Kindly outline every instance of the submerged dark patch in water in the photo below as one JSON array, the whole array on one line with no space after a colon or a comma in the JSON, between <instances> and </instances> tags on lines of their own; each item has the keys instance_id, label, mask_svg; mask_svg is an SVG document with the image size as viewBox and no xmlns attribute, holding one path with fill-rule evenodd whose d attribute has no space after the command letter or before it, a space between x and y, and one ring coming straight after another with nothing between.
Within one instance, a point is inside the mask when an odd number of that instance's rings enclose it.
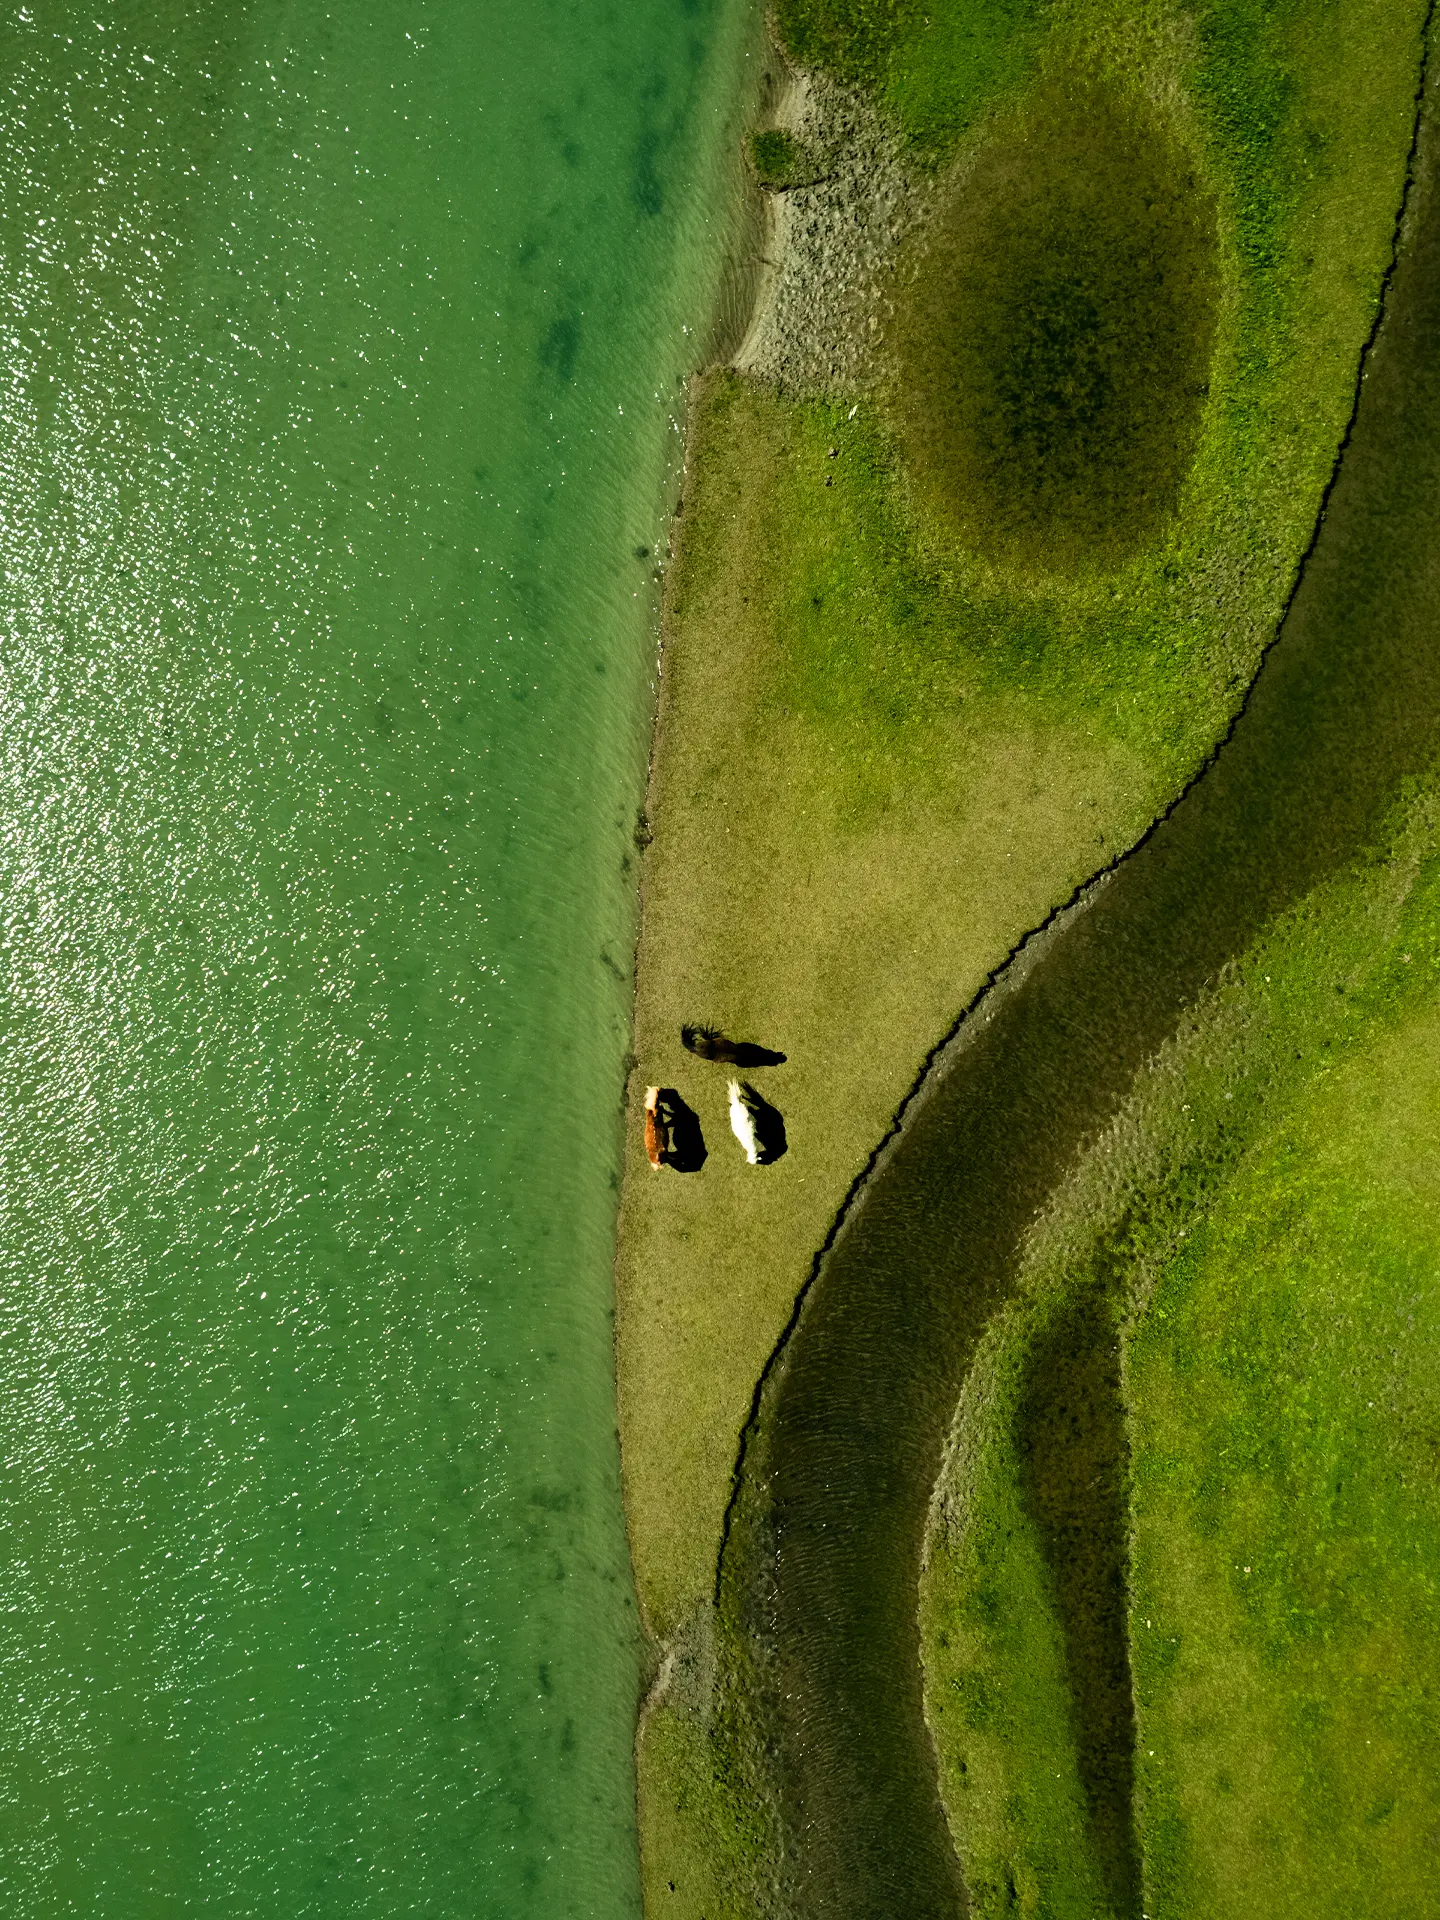
<instances>
[{"instance_id":1,"label":"submerged dark patch in water","mask_svg":"<svg viewBox=\"0 0 1440 1920\"><path fill-rule=\"evenodd\" d=\"M1057 1181L1114 1113L1188 1004L1271 920L1374 843L1405 783L1432 767L1440 742L1440 224L1431 111L1426 107L1399 261L1335 483L1285 622L1232 735L1206 772L1140 846L1018 956L957 1031L835 1236L763 1382L746 1439L718 1577L734 1749L773 1795L786 1911L831 1920L951 1920L968 1906L939 1795L935 1754L922 1712L917 1587L930 1498L958 1395L989 1317L1013 1292L1024 1235Z\"/></svg>"},{"instance_id":2,"label":"submerged dark patch in water","mask_svg":"<svg viewBox=\"0 0 1440 1920\"><path fill-rule=\"evenodd\" d=\"M1215 207L1186 157L1162 125L1134 104L1095 88L1049 89L979 159L932 232L900 336L902 375L898 406L910 457L932 506L963 542L992 560L1046 573L1112 565L1155 536L1174 511L1198 440L1215 334L1219 283Z\"/></svg>"},{"instance_id":3,"label":"submerged dark patch in water","mask_svg":"<svg viewBox=\"0 0 1440 1920\"><path fill-rule=\"evenodd\" d=\"M1016 1436L1022 1481L1047 1564L1063 1634L1080 1772L1095 1849L1116 1920L1134 1920L1140 1911L1140 1868L1133 1817L1135 1722L1129 1653L1127 1592L1128 1456L1115 1293L1101 1283L1081 1290L1040 1334L1030 1354Z\"/></svg>"},{"instance_id":4,"label":"submerged dark patch in water","mask_svg":"<svg viewBox=\"0 0 1440 1920\"><path fill-rule=\"evenodd\" d=\"M643 131L637 143L630 194L636 208L647 217L657 217L664 211L664 193L659 166L659 157L665 140L660 128L652 126Z\"/></svg>"},{"instance_id":5,"label":"submerged dark patch in water","mask_svg":"<svg viewBox=\"0 0 1440 1920\"><path fill-rule=\"evenodd\" d=\"M563 382L568 383L573 379L580 347L581 325L577 314L561 314L553 320L542 335L538 349L540 364Z\"/></svg>"}]
</instances>

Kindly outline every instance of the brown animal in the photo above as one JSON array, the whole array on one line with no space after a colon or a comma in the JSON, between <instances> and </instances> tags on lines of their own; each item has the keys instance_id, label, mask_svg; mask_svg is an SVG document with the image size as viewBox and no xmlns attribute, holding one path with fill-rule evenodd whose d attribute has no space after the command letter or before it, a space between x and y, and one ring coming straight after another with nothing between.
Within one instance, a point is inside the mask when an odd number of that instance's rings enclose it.
<instances>
[{"instance_id":1,"label":"brown animal","mask_svg":"<svg viewBox=\"0 0 1440 1920\"><path fill-rule=\"evenodd\" d=\"M698 1117L674 1088L647 1087L644 1105L644 1136L647 1155L652 1166L657 1171L663 1166L682 1173L698 1171L708 1157Z\"/></svg>"},{"instance_id":2,"label":"brown animal","mask_svg":"<svg viewBox=\"0 0 1440 1920\"><path fill-rule=\"evenodd\" d=\"M652 1168L659 1171L671 1146L669 1122L660 1109L660 1088L651 1085L646 1092L644 1106L644 1136L646 1151Z\"/></svg>"}]
</instances>

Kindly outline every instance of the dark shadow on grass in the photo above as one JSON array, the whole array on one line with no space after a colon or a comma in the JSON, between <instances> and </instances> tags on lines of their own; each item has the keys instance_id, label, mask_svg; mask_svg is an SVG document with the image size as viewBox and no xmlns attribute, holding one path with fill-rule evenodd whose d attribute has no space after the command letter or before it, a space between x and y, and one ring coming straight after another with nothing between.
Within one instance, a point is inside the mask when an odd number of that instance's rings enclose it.
<instances>
[{"instance_id":1,"label":"dark shadow on grass","mask_svg":"<svg viewBox=\"0 0 1440 1920\"><path fill-rule=\"evenodd\" d=\"M661 1165L680 1173L699 1172L708 1156L699 1116L673 1087L661 1087L656 1090L656 1124L659 1142Z\"/></svg>"},{"instance_id":2,"label":"dark shadow on grass","mask_svg":"<svg viewBox=\"0 0 1440 1920\"><path fill-rule=\"evenodd\" d=\"M1102 1284L1091 1284L1072 1299L1038 1337L1030 1356L1015 1438L1025 1494L1035 1520L1062 1626L1080 1774L1097 1858L1116 1920L1139 1920L1141 1877L1133 1814L1135 1719L1129 1653L1127 1591L1128 1451L1114 1292Z\"/></svg>"}]
</instances>

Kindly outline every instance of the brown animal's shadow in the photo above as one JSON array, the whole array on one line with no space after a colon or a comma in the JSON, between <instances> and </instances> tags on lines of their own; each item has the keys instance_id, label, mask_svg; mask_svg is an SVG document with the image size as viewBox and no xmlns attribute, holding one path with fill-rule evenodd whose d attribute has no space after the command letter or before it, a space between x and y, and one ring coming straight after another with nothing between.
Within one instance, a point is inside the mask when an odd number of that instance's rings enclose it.
<instances>
[{"instance_id":1,"label":"brown animal's shadow","mask_svg":"<svg viewBox=\"0 0 1440 1920\"><path fill-rule=\"evenodd\" d=\"M646 1098L646 1148L653 1165L684 1173L699 1171L708 1156L698 1115L673 1087L650 1088Z\"/></svg>"},{"instance_id":2,"label":"brown animal's shadow","mask_svg":"<svg viewBox=\"0 0 1440 1920\"><path fill-rule=\"evenodd\" d=\"M712 1028L687 1024L681 1031L682 1045L702 1059L747 1069L782 1065L787 1057L784 1053L749 1042L734 1041Z\"/></svg>"}]
</instances>

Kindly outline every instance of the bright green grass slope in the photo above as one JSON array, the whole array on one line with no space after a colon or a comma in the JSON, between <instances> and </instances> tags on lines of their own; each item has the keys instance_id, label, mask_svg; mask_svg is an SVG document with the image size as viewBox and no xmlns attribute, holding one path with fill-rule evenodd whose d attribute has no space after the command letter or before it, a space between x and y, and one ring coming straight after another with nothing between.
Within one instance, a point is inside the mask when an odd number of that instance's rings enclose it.
<instances>
[{"instance_id":1,"label":"bright green grass slope","mask_svg":"<svg viewBox=\"0 0 1440 1920\"><path fill-rule=\"evenodd\" d=\"M1156 1914L1397 1920L1435 1910L1436 1841L1440 1831L1440 1004L1435 975L1440 919L1434 895L1397 930L1426 990L1389 998L1383 980L1359 983L1367 1040L1314 1077L1279 1124L1265 1128L1208 1214L1197 1217L1185 1250L1165 1262L1128 1354L1134 1429L1134 1662L1139 1710L1138 1810Z\"/></svg>"},{"instance_id":2,"label":"bright green grass slope","mask_svg":"<svg viewBox=\"0 0 1440 1920\"><path fill-rule=\"evenodd\" d=\"M958 1417L923 1585L928 1701L948 1805L979 1913L1067 1917L1144 1912L1153 1920L1394 1919L1433 1911L1433 1843L1440 1821L1440 821L1433 797L1413 803L1386 857L1315 895L1230 974L1154 1068L1033 1235L1026 1293L992 1334ZM1120 1594L1137 1717L1133 1829L1107 1819L1116 1784L1093 1767L1095 1718L1075 1692L1077 1617L1083 1667L1086 1594L1068 1593L1062 1610L1042 1542L1048 1517L1032 1450L1038 1383L1055 1378L1053 1330L1073 1332L1088 1315L1113 1337L1088 1342L1129 1413L1112 1447L1087 1407L1095 1479L1062 1462L1073 1486L1110 1479L1126 1517L1129 1595ZM1126 1848L1143 1874L1143 1905L1126 1869ZM1069 1365L1071 1411L1083 1371Z\"/></svg>"}]
</instances>

